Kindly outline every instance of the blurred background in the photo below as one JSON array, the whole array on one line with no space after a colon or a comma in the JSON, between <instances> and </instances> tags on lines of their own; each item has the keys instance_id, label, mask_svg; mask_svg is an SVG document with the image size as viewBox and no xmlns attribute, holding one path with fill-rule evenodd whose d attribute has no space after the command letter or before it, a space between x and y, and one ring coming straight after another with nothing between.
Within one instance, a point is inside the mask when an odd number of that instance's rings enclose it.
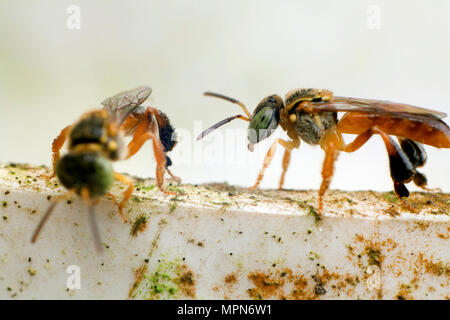
<instances>
[{"instance_id":1,"label":"blurred background","mask_svg":"<svg viewBox=\"0 0 450 320\"><path fill-rule=\"evenodd\" d=\"M424 1L298 1L187 0L151 1L98 1L59 0L49 1L1 0L0 8L0 161L50 165L52 140L62 128L76 120L85 111L97 107L104 98L141 85L152 86L153 92L147 103L164 111L179 131L180 141L171 156L174 163L172 171L188 183L223 182L245 186L253 185L267 149L276 136L286 137L280 129L269 139L257 145L253 154L248 151L246 145L246 123L239 119L216 131L201 143L195 142L195 136L207 127L229 116L242 113L238 106L201 95L208 90L223 93L242 100L251 112L263 97L276 93L283 97L291 89L302 87L330 88L337 95L388 100L407 103L450 113L449 75L450 71L450 2L446 0ZM331 188L352 190L359 189L392 190L386 151L381 139L377 136L354 154L341 153ZM320 183L320 170L324 155L320 148L303 144L294 152L284 187L299 189L317 189ZM450 191L449 151L426 146L429 159L423 171L428 177L430 186ZM116 170L146 177L153 177L155 168L151 144L147 144L134 158L115 165ZM282 147L277 153L262 183L263 188L276 188L281 171Z\"/></svg>"}]
</instances>

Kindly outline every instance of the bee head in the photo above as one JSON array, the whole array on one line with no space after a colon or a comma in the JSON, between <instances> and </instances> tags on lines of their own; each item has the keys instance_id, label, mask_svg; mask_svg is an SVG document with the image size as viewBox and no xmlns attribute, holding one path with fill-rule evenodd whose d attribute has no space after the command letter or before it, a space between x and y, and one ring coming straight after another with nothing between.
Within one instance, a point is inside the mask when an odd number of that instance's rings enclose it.
<instances>
[{"instance_id":1,"label":"bee head","mask_svg":"<svg viewBox=\"0 0 450 320\"><path fill-rule=\"evenodd\" d=\"M260 102L250 118L248 129L248 139L249 143L248 147L252 152L254 145L265 139L269 137L277 127L279 123L280 119L280 112L284 105L282 98L277 95L272 95L265 98Z\"/></svg>"}]
</instances>

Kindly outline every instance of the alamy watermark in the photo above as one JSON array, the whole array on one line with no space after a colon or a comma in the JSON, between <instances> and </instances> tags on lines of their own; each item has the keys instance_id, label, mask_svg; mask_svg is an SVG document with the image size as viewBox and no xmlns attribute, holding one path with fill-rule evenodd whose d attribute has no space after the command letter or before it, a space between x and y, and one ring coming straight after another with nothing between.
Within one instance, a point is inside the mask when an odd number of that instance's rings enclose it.
<instances>
[{"instance_id":1,"label":"alamy watermark","mask_svg":"<svg viewBox=\"0 0 450 320\"><path fill-rule=\"evenodd\" d=\"M366 27L371 30L380 30L381 28L381 10L379 6L377 5L370 5L366 8L367 18L366 23Z\"/></svg>"},{"instance_id":2,"label":"alamy watermark","mask_svg":"<svg viewBox=\"0 0 450 320\"><path fill-rule=\"evenodd\" d=\"M72 30L77 30L81 29L81 8L77 5L71 5L67 7L66 11L67 15L66 24L67 29Z\"/></svg>"},{"instance_id":3,"label":"alamy watermark","mask_svg":"<svg viewBox=\"0 0 450 320\"><path fill-rule=\"evenodd\" d=\"M81 289L81 270L79 266L77 265L71 265L67 267L66 272L69 275L66 282L66 287L70 290L77 290Z\"/></svg>"}]
</instances>

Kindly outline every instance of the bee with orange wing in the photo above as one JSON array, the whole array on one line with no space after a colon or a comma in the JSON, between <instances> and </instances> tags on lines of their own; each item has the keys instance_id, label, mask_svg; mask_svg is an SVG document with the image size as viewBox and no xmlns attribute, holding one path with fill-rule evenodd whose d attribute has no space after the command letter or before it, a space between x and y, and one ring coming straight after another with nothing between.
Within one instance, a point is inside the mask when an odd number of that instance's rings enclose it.
<instances>
[{"instance_id":1,"label":"bee with orange wing","mask_svg":"<svg viewBox=\"0 0 450 320\"><path fill-rule=\"evenodd\" d=\"M375 134L380 135L385 145L389 156L390 172L396 195L401 199L408 197L410 193L404 184L412 181L418 186L428 191L425 174L420 173L417 169L425 164L427 156L422 144L433 146L437 148L450 148L450 128L442 120L446 115L445 113L409 105L385 101L334 96L331 90L309 88L293 90L287 93L284 101L279 95L272 95L264 98L251 115L243 103L235 99L216 93L206 92L205 95L223 99L239 105L246 115L237 115L223 120L206 130L199 136L198 140L215 129L235 119L240 119L249 122L248 131L248 148L252 151L255 144L269 137L279 124L287 134L290 140L276 139L268 150L255 184L250 189L254 189L258 187L268 166L273 158L278 144L285 148L282 166L282 173L278 188L283 188L284 179L290 162L291 151L299 147L301 140L312 145L320 145L325 152L325 157L322 169L322 182L319 189L318 214L322 213L324 196L330 185L334 170L334 164L340 151L355 152ZM346 145L341 134L355 134L358 136L350 143ZM338 120L338 112L346 113ZM398 144L391 136L397 136Z\"/></svg>"}]
</instances>

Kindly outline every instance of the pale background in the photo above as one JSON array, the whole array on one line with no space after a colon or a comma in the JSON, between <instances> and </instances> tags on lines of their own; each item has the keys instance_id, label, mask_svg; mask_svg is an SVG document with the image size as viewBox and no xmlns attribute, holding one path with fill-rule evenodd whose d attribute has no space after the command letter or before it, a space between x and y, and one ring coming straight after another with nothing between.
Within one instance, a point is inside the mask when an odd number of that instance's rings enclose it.
<instances>
[{"instance_id":1,"label":"pale background","mask_svg":"<svg viewBox=\"0 0 450 320\"><path fill-rule=\"evenodd\" d=\"M61 128L76 120L82 112L97 106L104 98L139 85L149 85L154 89L149 103L167 113L176 127L192 136L181 141L173 157L173 172L191 183L217 181L246 186L252 186L271 140L257 146L253 155L246 148L245 123L239 120L224 127L206 140L202 152L193 137L194 121L202 121L203 128L241 111L237 106L202 96L202 91L211 90L239 98L252 110L263 97L275 93L283 96L289 90L299 87L317 87L331 89L338 95L381 99L409 103L450 113L449 77L450 73L450 1L436 1L230 1L193 0L173 1L18 1L0 0L0 162L26 162L50 165L50 144ZM342 189L392 190L385 149L380 137L376 137L355 154L341 154L332 187ZM323 154L319 147L311 147L303 143L299 150L294 151L285 186L289 188L306 189L318 188ZM429 161L423 172L427 174L431 186L450 191L449 151L427 147ZM150 144L132 159L115 165L116 169L145 177L154 176L154 160ZM282 152L280 148L261 185L266 188L276 187L281 169ZM67 7L74 4L81 8L81 30L70 30L66 27ZM371 4L380 8L380 29L368 28ZM220 139L233 128L242 130L233 139Z\"/></svg>"}]
</instances>

